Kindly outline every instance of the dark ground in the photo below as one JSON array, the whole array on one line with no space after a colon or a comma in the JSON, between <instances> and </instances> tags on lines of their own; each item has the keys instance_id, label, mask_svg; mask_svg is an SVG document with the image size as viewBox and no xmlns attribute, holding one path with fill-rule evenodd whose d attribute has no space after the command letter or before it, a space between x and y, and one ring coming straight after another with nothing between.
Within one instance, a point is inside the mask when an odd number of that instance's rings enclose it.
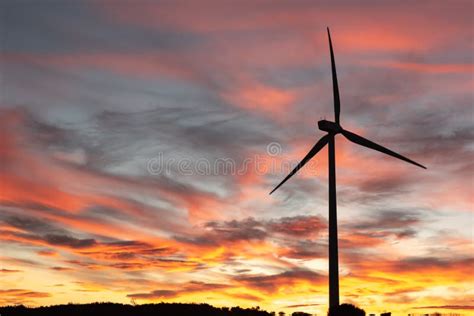
<instances>
[{"instance_id":1,"label":"dark ground","mask_svg":"<svg viewBox=\"0 0 474 316\"><path fill-rule=\"evenodd\" d=\"M108 316L136 316L161 315L165 316L186 315L193 315L232 316L269 316L275 314L260 310L259 307L248 309L238 307L226 308L217 308L207 304L195 304L167 303L136 305L129 305L114 303L94 303L90 304L75 304L59 305L30 308L21 305L17 306L12 306L0 307L0 315L3 316L64 316L87 316L91 315Z\"/></svg>"}]
</instances>

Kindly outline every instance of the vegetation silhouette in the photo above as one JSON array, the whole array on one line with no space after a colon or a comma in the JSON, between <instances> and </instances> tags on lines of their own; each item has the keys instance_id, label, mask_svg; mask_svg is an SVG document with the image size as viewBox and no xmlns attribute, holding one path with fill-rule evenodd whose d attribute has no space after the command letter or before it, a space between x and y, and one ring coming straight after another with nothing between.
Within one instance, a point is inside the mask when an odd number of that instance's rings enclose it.
<instances>
[{"instance_id":1,"label":"vegetation silhouette","mask_svg":"<svg viewBox=\"0 0 474 316\"><path fill-rule=\"evenodd\" d=\"M132 316L136 316L185 315L240 316L271 316L276 313L270 313L262 310L258 307L251 308L231 307L232 308L224 307L219 308L206 304L184 303L164 303L152 304L134 305L115 303L92 303L90 304L74 304L47 306L31 308L21 305L0 307L0 315L5 316L74 316L97 315Z\"/></svg>"},{"instance_id":2,"label":"vegetation silhouette","mask_svg":"<svg viewBox=\"0 0 474 316\"><path fill-rule=\"evenodd\" d=\"M366 315L365 311L351 304L342 304L338 306L329 307L331 308L328 311L328 316L364 316Z\"/></svg>"}]
</instances>

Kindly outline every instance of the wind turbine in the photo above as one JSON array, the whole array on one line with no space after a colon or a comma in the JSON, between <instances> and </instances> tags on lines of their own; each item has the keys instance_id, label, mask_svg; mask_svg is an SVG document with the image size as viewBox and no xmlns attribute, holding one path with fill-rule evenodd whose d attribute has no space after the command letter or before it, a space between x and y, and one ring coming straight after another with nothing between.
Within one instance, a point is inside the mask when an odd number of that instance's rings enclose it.
<instances>
[{"instance_id":1,"label":"wind turbine","mask_svg":"<svg viewBox=\"0 0 474 316\"><path fill-rule=\"evenodd\" d=\"M357 144L383 153L415 165L422 168L427 169L424 166L393 151L386 148L348 130L343 129L340 123L340 100L334 55L329 28L327 28L331 59L333 90L335 118L335 122L324 120L318 121L318 126L320 130L327 132L313 147L309 152L287 176L270 193L271 194L281 186L310 160L326 145L328 145L329 179L329 307L339 306L339 287L338 264L338 248L337 225L336 183L335 160L335 135L341 134L350 141Z\"/></svg>"}]
</instances>

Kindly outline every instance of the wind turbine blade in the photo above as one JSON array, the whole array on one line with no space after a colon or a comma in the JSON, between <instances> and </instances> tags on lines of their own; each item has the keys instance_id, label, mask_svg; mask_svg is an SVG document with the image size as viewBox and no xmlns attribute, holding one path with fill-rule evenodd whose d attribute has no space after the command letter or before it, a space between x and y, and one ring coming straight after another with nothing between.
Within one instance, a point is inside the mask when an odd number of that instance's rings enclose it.
<instances>
[{"instance_id":1,"label":"wind turbine blade","mask_svg":"<svg viewBox=\"0 0 474 316\"><path fill-rule=\"evenodd\" d=\"M309 152L287 176L283 181L278 184L270 193L271 194L275 191L281 186L300 169L312 158L328 143L329 139L329 135L325 135L317 142Z\"/></svg>"},{"instance_id":2,"label":"wind turbine blade","mask_svg":"<svg viewBox=\"0 0 474 316\"><path fill-rule=\"evenodd\" d=\"M402 160L420 167L426 169L426 167L416 162L401 155L386 148L356 134L346 130L343 130L342 133L347 139L355 143L386 154L391 156Z\"/></svg>"},{"instance_id":3,"label":"wind turbine blade","mask_svg":"<svg viewBox=\"0 0 474 316\"><path fill-rule=\"evenodd\" d=\"M334 106L335 116L335 120L339 125L340 117L340 100L338 84L334 55L332 43L329 28L327 28L328 37L329 41L330 48L331 62L332 74L333 88Z\"/></svg>"}]
</instances>

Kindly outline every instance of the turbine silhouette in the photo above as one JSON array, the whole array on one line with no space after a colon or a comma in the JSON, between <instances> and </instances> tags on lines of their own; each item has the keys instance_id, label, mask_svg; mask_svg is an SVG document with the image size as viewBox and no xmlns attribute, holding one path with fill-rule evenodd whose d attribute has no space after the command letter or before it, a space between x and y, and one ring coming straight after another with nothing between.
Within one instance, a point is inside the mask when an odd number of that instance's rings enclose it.
<instances>
[{"instance_id":1,"label":"turbine silhouette","mask_svg":"<svg viewBox=\"0 0 474 316\"><path fill-rule=\"evenodd\" d=\"M326 145L328 145L329 179L329 303L330 307L339 305L339 287L338 264L338 248L337 225L336 183L335 164L335 135L341 134L350 141L357 144L383 153L402 160L420 167L426 169L424 166L393 151L371 141L361 136L342 128L340 124L340 100L334 55L329 28L327 28L331 59L335 121L319 120L318 125L320 130L327 132L313 147L309 152L287 176L269 193L271 194L281 186L310 160Z\"/></svg>"}]
</instances>

